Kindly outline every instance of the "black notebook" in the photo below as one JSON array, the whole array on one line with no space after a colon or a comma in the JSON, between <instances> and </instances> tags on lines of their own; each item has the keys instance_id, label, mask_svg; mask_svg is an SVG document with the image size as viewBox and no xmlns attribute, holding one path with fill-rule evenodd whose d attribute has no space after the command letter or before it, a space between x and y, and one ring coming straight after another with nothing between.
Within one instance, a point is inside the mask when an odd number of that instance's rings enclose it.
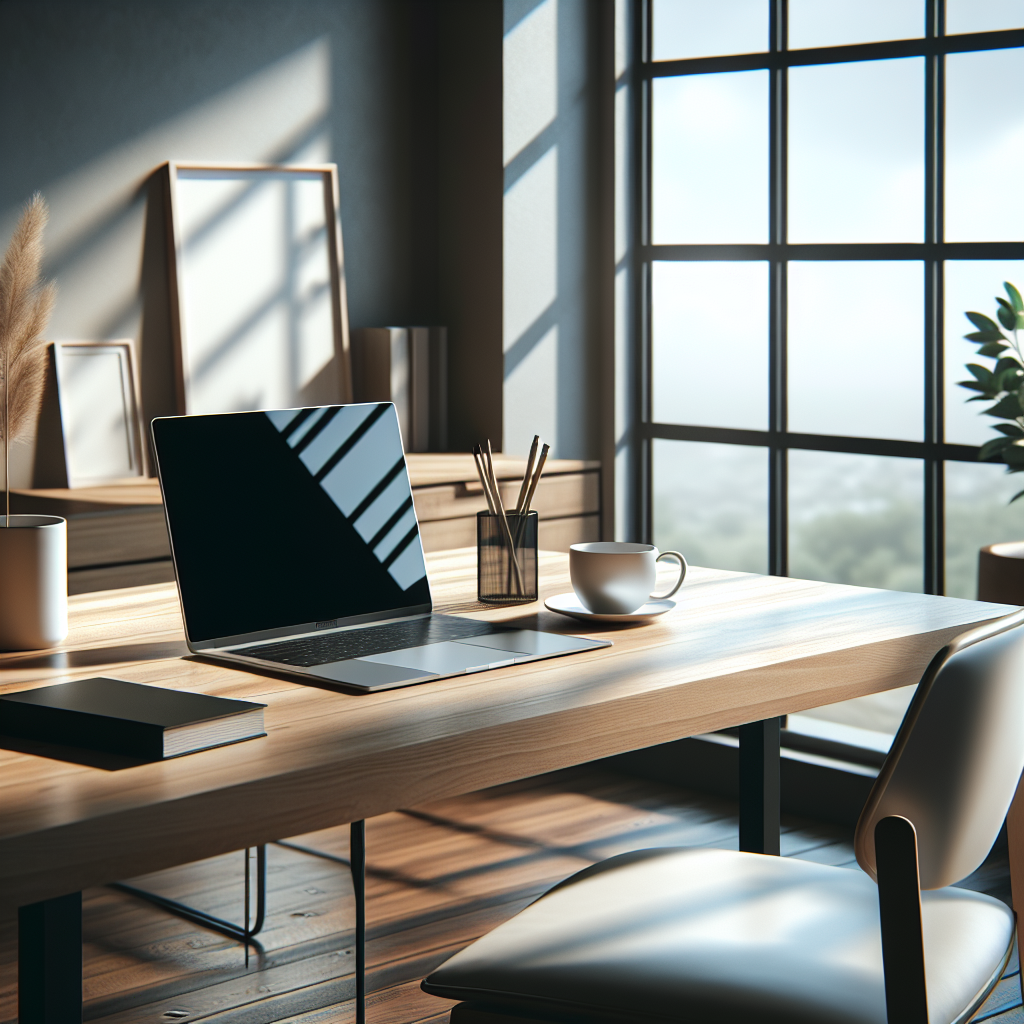
<instances>
[{"instance_id":1,"label":"black notebook","mask_svg":"<svg viewBox=\"0 0 1024 1024\"><path fill-rule=\"evenodd\" d=\"M104 677L85 679L0 695L0 734L21 739L60 744L150 760L169 758L265 735L263 723L263 704L180 691Z\"/></svg>"}]
</instances>

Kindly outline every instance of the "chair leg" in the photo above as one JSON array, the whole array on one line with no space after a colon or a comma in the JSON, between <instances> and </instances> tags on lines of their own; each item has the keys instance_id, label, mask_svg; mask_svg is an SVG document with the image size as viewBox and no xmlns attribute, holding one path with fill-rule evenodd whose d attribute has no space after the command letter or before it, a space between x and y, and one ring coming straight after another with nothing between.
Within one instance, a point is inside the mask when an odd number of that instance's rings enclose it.
<instances>
[{"instance_id":1,"label":"chair leg","mask_svg":"<svg viewBox=\"0 0 1024 1024\"><path fill-rule=\"evenodd\" d=\"M780 754L781 722L778 717L739 726L739 847L741 851L776 855L780 854Z\"/></svg>"},{"instance_id":2,"label":"chair leg","mask_svg":"<svg viewBox=\"0 0 1024 1024\"><path fill-rule=\"evenodd\" d=\"M890 1024L928 1024L927 998L917 840L914 826L906 817L890 815L877 822L874 835L880 914L887 1018Z\"/></svg>"},{"instance_id":3,"label":"chair leg","mask_svg":"<svg viewBox=\"0 0 1024 1024\"><path fill-rule=\"evenodd\" d=\"M256 846L257 856L256 915L250 927L249 914L250 871L249 866L249 850L245 850L245 923L240 926L177 901L122 882L110 883L110 887L129 894L210 930L216 931L245 945L247 965L249 947L262 948L252 939L263 929L266 913L266 845Z\"/></svg>"}]
</instances>

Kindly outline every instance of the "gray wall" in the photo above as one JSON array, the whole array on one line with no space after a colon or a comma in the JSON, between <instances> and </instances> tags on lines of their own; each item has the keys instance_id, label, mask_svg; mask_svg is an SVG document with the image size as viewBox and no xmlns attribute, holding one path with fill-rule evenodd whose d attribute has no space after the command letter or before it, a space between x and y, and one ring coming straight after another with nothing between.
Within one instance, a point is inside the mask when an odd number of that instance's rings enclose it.
<instances>
[{"instance_id":1,"label":"gray wall","mask_svg":"<svg viewBox=\"0 0 1024 1024\"><path fill-rule=\"evenodd\" d=\"M486 437L517 452L536 428L554 440L556 456L598 457L600 404L594 230L599 221L593 49L595 0L66 0L6 0L0 4L0 244L7 240L23 203L39 189L51 204L45 273L57 279L61 292L48 335L60 339L137 338L141 346L144 411L147 417L173 411L163 203L152 171L168 159L211 161L333 161L338 163L350 317L353 326L444 322L450 326L450 446L461 450ZM555 122L516 154L503 153L503 95L519 71L502 66L503 41L544 2L554 9ZM548 201L520 203L528 220L510 228L508 195L553 148L557 148L555 233L556 297L544 299L550 282L509 273L509 262L526 252ZM11 475L15 485L46 482L32 472L32 445L19 451ZM540 302L539 315L510 330L509 309L530 310ZM539 344L554 324L558 343Z\"/></svg>"},{"instance_id":2,"label":"gray wall","mask_svg":"<svg viewBox=\"0 0 1024 1024\"><path fill-rule=\"evenodd\" d=\"M65 339L141 338L146 414L172 411L162 206L147 202L152 169L168 159L243 161L331 160L338 163L351 324L434 323L437 315L434 93L430 39L432 5L412 0L187 0L182 2L8 0L0 6L0 135L0 239L6 241L24 201L38 188L51 204L46 273L59 281L60 295L48 335ZM12 482L28 484L24 451Z\"/></svg>"},{"instance_id":3,"label":"gray wall","mask_svg":"<svg viewBox=\"0 0 1024 1024\"><path fill-rule=\"evenodd\" d=\"M598 0L504 0L504 284L503 351L505 451L526 455L535 432L553 444L553 455L565 458L598 458L601 454L601 419L612 414L602 395L602 319L607 313L601 300L611 281L602 277L603 238L609 227L611 209L603 208L606 167L602 146L604 127L600 83L603 3Z\"/></svg>"}]
</instances>

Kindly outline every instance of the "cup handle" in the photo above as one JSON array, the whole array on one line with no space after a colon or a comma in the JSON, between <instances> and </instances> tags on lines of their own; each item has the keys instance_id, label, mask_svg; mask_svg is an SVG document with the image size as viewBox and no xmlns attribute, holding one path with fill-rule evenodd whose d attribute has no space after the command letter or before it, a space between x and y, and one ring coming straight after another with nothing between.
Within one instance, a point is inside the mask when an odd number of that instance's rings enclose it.
<instances>
[{"instance_id":1,"label":"cup handle","mask_svg":"<svg viewBox=\"0 0 1024 1024\"><path fill-rule=\"evenodd\" d=\"M656 558L656 562L667 557L671 557L678 560L680 568L680 572L679 577L674 586L666 594L658 595L653 593L649 596L651 600L664 600L673 596L680 588L686 576L688 567L686 560L682 554L673 550L668 550L660 553Z\"/></svg>"}]
</instances>

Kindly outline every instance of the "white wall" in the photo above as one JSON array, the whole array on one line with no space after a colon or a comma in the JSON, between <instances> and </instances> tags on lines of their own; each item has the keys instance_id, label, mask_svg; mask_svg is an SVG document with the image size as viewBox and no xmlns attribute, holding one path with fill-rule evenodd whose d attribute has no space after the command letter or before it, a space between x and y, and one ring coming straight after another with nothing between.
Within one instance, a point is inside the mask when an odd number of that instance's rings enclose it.
<instances>
[{"instance_id":1,"label":"white wall","mask_svg":"<svg viewBox=\"0 0 1024 1024\"><path fill-rule=\"evenodd\" d=\"M504 202L503 253L504 451L525 455L536 432L552 444L554 457L595 459L599 454L598 430L600 362L595 317L592 240L596 227L595 105L593 48L595 5L586 0L506 0L503 57Z\"/></svg>"}]
</instances>

